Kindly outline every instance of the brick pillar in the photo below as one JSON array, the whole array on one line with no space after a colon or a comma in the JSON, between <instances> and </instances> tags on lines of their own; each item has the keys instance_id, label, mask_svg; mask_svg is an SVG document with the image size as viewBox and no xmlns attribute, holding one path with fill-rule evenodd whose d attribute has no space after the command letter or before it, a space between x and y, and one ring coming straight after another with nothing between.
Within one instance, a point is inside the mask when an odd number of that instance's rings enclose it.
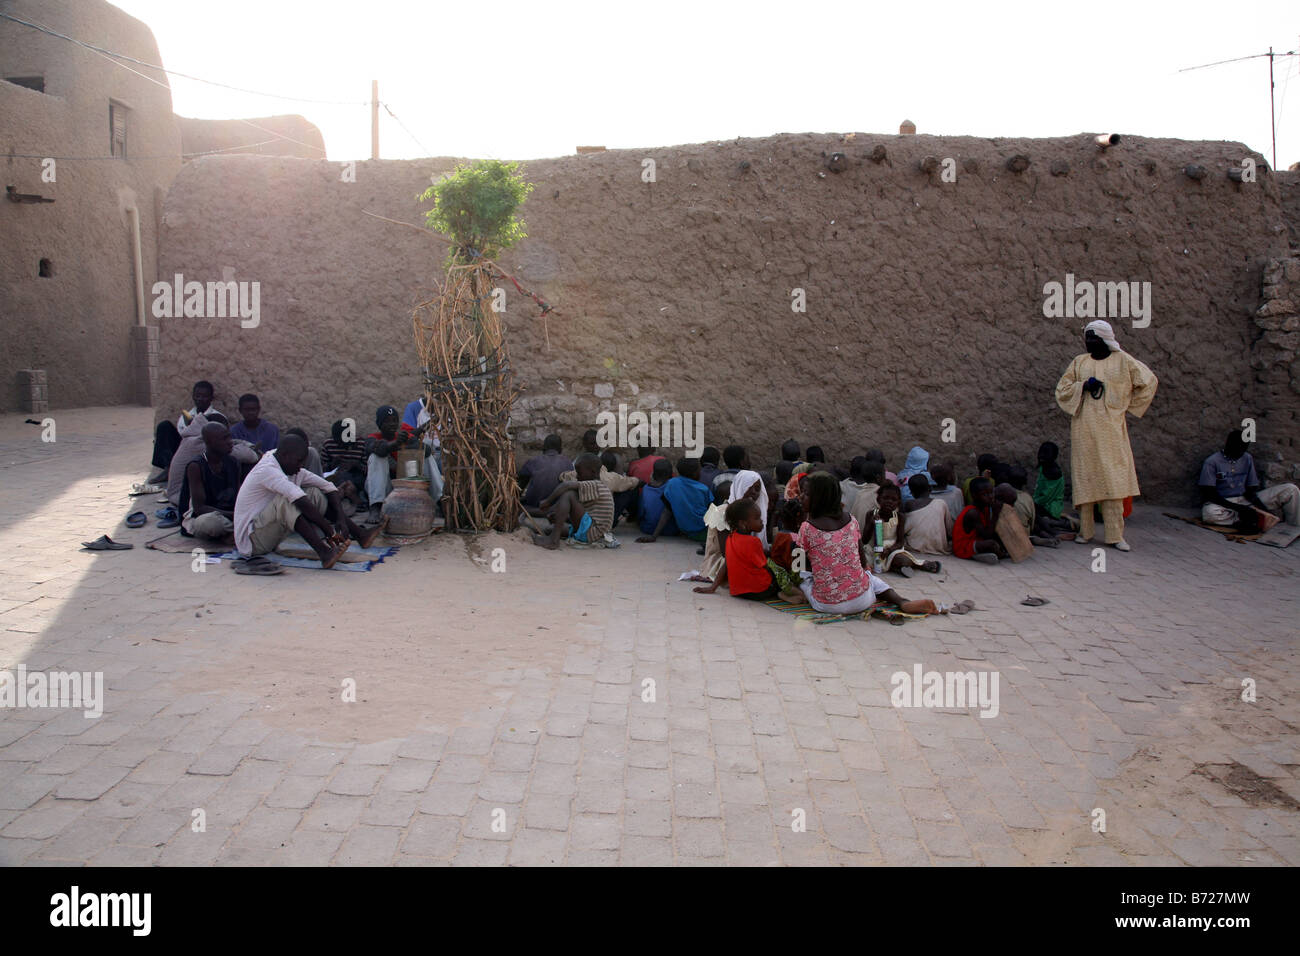
<instances>
[{"instance_id":1,"label":"brick pillar","mask_svg":"<svg viewBox=\"0 0 1300 956\"><path fill-rule=\"evenodd\" d=\"M48 400L47 374L45 370L31 369L25 369L18 372L18 382L20 394L20 400L26 412L37 414L43 414L47 412L49 407Z\"/></svg>"},{"instance_id":2,"label":"brick pillar","mask_svg":"<svg viewBox=\"0 0 1300 956\"><path fill-rule=\"evenodd\" d=\"M137 404L149 407L154 406L158 383L159 347L159 331L157 326L132 326L131 331L130 346L134 393Z\"/></svg>"}]
</instances>

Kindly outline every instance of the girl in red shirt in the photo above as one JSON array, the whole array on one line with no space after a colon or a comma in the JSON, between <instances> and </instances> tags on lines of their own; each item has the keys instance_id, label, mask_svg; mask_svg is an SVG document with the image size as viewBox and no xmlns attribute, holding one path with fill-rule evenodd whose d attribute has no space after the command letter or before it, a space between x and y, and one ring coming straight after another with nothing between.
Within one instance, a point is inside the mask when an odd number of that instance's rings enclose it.
<instances>
[{"instance_id":1,"label":"girl in red shirt","mask_svg":"<svg viewBox=\"0 0 1300 956\"><path fill-rule=\"evenodd\" d=\"M741 498L729 503L724 517L731 530L724 543L725 563L711 586L694 588L697 593L714 593L725 581L732 596L761 601L777 597L781 590L768 564L760 535L764 530L761 509L753 499Z\"/></svg>"}]
</instances>

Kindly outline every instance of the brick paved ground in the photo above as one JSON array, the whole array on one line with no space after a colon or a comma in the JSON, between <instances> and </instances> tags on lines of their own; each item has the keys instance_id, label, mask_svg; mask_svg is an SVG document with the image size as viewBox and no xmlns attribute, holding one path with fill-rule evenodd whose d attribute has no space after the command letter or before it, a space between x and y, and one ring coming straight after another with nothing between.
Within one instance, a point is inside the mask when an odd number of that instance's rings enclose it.
<instances>
[{"instance_id":1,"label":"brick paved ground","mask_svg":"<svg viewBox=\"0 0 1300 956\"><path fill-rule=\"evenodd\" d=\"M108 691L101 719L62 709L0 709L0 862L7 864L1089 864L1300 865L1300 718L1296 647L1300 552L1234 544L1141 507L1131 528L1132 555L1109 552L1106 573L1091 572L1091 550L1069 545L1012 568L960 565L898 585L903 593L977 601L978 613L893 627L876 621L819 626L723 596L698 596L674 578L697 560L681 542L546 555L510 539L439 537L364 575L299 571L274 579L238 578L221 566L194 574L188 557L143 550L155 530L125 531L126 489L146 472L151 414L142 408L57 412L58 442L46 445L20 415L0 418L0 669L103 671ZM928 671L997 671L1001 712L984 720L972 710L894 709L889 676L919 663ZM138 546L130 553L88 554L76 545L107 531ZM508 572L490 571L492 547L506 548ZM357 703L340 701L341 679L357 680ZM1255 681L1257 702L1241 701L1242 678ZM1052 602L1036 609L1017 603L1031 592ZM1106 832L1093 832L1094 810L1105 811Z\"/></svg>"}]
</instances>

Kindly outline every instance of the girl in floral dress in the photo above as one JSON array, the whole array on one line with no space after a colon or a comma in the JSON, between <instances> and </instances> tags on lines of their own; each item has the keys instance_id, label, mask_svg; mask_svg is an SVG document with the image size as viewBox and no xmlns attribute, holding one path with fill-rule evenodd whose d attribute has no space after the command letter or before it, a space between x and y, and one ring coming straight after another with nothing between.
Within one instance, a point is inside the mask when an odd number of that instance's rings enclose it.
<instances>
[{"instance_id":1,"label":"girl in floral dress","mask_svg":"<svg viewBox=\"0 0 1300 956\"><path fill-rule=\"evenodd\" d=\"M931 600L908 600L866 569L859 548L861 533L856 521L843 511L840 485L830 473L816 472L807 480L808 516L793 540L804 553L811 578L805 577L802 590L810 605L818 612L848 614L865 611L880 600L895 604L905 613L932 614L941 612Z\"/></svg>"}]
</instances>

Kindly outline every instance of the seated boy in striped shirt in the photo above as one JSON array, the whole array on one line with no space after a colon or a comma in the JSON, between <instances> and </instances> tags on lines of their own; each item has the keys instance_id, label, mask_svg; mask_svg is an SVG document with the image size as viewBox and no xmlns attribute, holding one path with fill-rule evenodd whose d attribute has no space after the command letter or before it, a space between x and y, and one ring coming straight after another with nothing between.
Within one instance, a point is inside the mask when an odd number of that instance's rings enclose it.
<instances>
[{"instance_id":1,"label":"seated boy in striped shirt","mask_svg":"<svg viewBox=\"0 0 1300 956\"><path fill-rule=\"evenodd\" d=\"M614 512L613 498L608 486L600 477L601 464L600 457L586 452L577 458L574 472L563 474L561 483L538 505L553 525L548 535L533 534L533 544L552 550L558 549L560 538L566 534L576 543L604 545L612 527Z\"/></svg>"},{"instance_id":2,"label":"seated boy in striped shirt","mask_svg":"<svg viewBox=\"0 0 1300 956\"><path fill-rule=\"evenodd\" d=\"M322 464L325 469L337 471L330 479L341 491L344 498L352 502L355 511L360 511L365 507L359 490L365 488L367 471L367 456L364 444L358 441L344 440L345 430L344 420L335 420L331 427L331 438L322 443L321 452Z\"/></svg>"}]
</instances>

